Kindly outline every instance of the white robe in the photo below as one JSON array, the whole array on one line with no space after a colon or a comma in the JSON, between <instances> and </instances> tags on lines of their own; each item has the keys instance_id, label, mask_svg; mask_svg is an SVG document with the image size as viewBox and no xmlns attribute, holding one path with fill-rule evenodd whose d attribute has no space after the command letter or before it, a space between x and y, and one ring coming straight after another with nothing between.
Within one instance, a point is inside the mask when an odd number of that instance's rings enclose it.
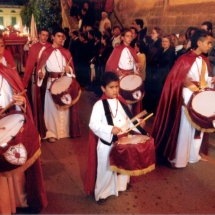
<instances>
[{"instance_id":1,"label":"white robe","mask_svg":"<svg viewBox=\"0 0 215 215\"><path fill-rule=\"evenodd\" d=\"M8 214L15 213L16 211L16 207L27 207L27 197L25 184L26 180L25 177L24 172L21 172L9 177L0 176L0 214ZM0 84L1 88L0 93L0 106L3 108L10 102L12 97L13 93L12 89L7 81L0 75ZM0 62L6 65L6 61L3 57ZM17 110L21 110L20 109L17 105L16 108Z\"/></svg>"},{"instance_id":2,"label":"white robe","mask_svg":"<svg viewBox=\"0 0 215 215\"><path fill-rule=\"evenodd\" d=\"M45 96L44 113L44 117L45 123L47 130L45 139L52 137L57 138L57 139L69 137L69 125L70 127L69 120L69 109L57 109L53 101L51 94L49 90L52 83L55 79L56 78L52 78L48 77L46 92ZM53 51L47 61L45 66L48 72L63 72L64 70L64 66L66 66L66 60L58 49L55 50L57 51ZM42 86L43 79L38 79L38 83L37 81L38 86ZM68 77L75 77L74 74L67 74ZM46 72L44 66L41 71L45 74ZM71 73L73 72L72 68L70 68Z\"/></svg>"},{"instance_id":3,"label":"white robe","mask_svg":"<svg viewBox=\"0 0 215 215\"><path fill-rule=\"evenodd\" d=\"M103 144L99 138L97 148L97 160L98 164L97 169L97 176L95 188L95 200L98 201L99 199L106 198L111 195L118 196L118 191L125 191L127 187L127 184L130 180L130 176L121 174L117 175L117 173L110 170L109 154L113 146L110 146ZM113 126L107 124L107 120L105 114L102 101L100 100L95 103L93 108L90 120L89 127L93 131L95 135L110 143L112 139L113 135L111 133ZM119 101L116 99L107 99L114 117L112 117L114 125L120 128L124 131L133 125L130 120L127 116ZM116 113L117 107L117 100L118 102L118 110ZM137 132L140 132L136 129L133 129Z\"/></svg>"},{"instance_id":4,"label":"white robe","mask_svg":"<svg viewBox=\"0 0 215 215\"><path fill-rule=\"evenodd\" d=\"M199 152L201 145L203 136L203 132L201 132L200 137L202 138L198 139L194 139L195 129L190 123L187 118L185 114L185 108L186 107L182 106L181 111L181 116L179 132L177 143L176 151L176 155L175 159L170 161L171 163L175 163L175 166L179 168L186 167L188 163L193 163L198 162L201 158L200 154L199 156ZM190 70L187 75L189 77L194 81L200 82L200 77L202 65L202 59L201 57L197 57ZM183 97L185 105L188 103L193 93L192 91L185 87L183 89ZM208 84L211 80L211 77L208 77L208 71L206 71L205 75L205 79Z\"/></svg>"}]
</instances>

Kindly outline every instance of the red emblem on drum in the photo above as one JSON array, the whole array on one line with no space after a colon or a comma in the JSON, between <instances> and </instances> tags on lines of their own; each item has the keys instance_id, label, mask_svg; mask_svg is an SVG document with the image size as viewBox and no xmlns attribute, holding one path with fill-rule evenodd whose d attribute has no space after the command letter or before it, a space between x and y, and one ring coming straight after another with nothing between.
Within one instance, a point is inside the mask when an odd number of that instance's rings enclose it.
<instances>
[{"instance_id":1,"label":"red emblem on drum","mask_svg":"<svg viewBox=\"0 0 215 215\"><path fill-rule=\"evenodd\" d=\"M27 153L26 149L22 143L19 143L19 144L11 146L4 154L5 159L10 163L16 165L22 165L26 162L27 158Z\"/></svg>"},{"instance_id":2,"label":"red emblem on drum","mask_svg":"<svg viewBox=\"0 0 215 215\"><path fill-rule=\"evenodd\" d=\"M139 100L141 98L142 94L143 93L139 90L137 91L136 91L132 94L133 98L136 98L134 99Z\"/></svg>"}]
</instances>

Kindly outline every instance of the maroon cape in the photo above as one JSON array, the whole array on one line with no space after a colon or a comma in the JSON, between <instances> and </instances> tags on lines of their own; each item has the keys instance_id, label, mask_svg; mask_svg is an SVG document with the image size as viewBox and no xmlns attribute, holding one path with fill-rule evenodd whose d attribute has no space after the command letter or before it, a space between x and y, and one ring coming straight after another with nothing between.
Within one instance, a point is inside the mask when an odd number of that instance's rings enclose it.
<instances>
[{"instance_id":1,"label":"maroon cape","mask_svg":"<svg viewBox=\"0 0 215 215\"><path fill-rule=\"evenodd\" d=\"M97 171L97 148L98 138L90 129L89 131L89 142L88 140L89 146L88 161L88 165L86 174L86 178L84 184L84 188L88 196L93 195L95 188L96 179ZM116 98L126 105L127 105L126 101L120 96ZM101 100L108 99L108 98L104 93L100 99Z\"/></svg>"},{"instance_id":2,"label":"maroon cape","mask_svg":"<svg viewBox=\"0 0 215 215\"><path fill-rule=\"evenodd\" d=\"M80 127L79 114L78 103L76 103L69 108L70 112L70 129L69 127L70 133L70 137L79 137L81 134ZM38 63L37 70L37 74L36 74L38 77L38 72L46 63L46 62L51 54L56 48L52 47L54 46L50 46L44 50L40 59ZM73 70L75 75L73 60L71 60L72 57L69 51L62 47L59 47L57 48L65 58L67 63L70 62L70 66ZM42 104L42 111L44 112L45 97L45 93L47 81L46 82L44 78L43 82L42 86L41 86L44 92L42 93L40 98L36 98L39 100L41 100ZM74 80L73 78L73 82L76 82L77 86L78 84L78 83L75 78ZM39 120L44 120L44 117L43 117ZM45 131L42 131L43 135ZM44 116L44 113L41 115ZM44 124L46 123L41 123Z\"/></svg>"},{"instance_id":3,"label":"maroon cape","mask_svg":"<svg viewBox=\"0 0 215 215\"><path fill-rule=\"evenodd\" d=\"M31 81L30 79L33 73L37 63L38 59L39 52L41 51L42 47L48 47L52 45L48 42L44 45L39 42L35 43L30 49L27 60L25 68L25 73L22 81L24 88L27 88L28 90L27 94L30 102L31 102L32 112L33 112L34 122L38 130L41 135L41 137L44 137L46 133L46 130L44 120L39 120L43 117L41 109L41 100L39 99L38 98L42 97L40 96L41 92L41 88L37 86L36 82L35 84L31 83ZM32 84L33 84L33 89L34 97L32 94ZM32 101L32 96L34 99L34 101ZM36 76L37 75L33 76L36 77Z\"/></svg>"},{"instance_id":4,"label":"maroon cape","mask_svg":"<svg viewBox=\"0 0 215 215\"><path fill-rule=\"evenodd\" d=\"M193 51L189 51L180 57L176 62L169 74L164 85L157 111L152 128L152 134L151 134L154 139L156 148L157 156L162 156L167 158L171 160L175 158L175 156L177 141L180 124L181 112L181 106L183 105L183 101L182 92L184 84L183 84L188 72L198 56ZM205 56L201 55L201 56L207 64L209 69L209 64L208 60Z\"/></svg>"},{"instance_id":5,"label":"maroon cape","mask_svg":"<svg viewBox=\"0 0 215 215\"><path fill-rule=\"evenodd\" d=\"M25 147L27 151L27 160L25 164L21 166L22 165L14 165L8 162L5 158L1 150L0 157L0 175L6 175L15 174L18 170L24 169L26 174L27 196L27 204L36 211L40 211L44 207L47 205L47 201L46 194L44 186L42 171L40 161L38 157L40 153L40 147L39 134L36 129L33 123L33 119L29 103L26 95L25 94L26 104L26 112L25 117L26 121L24 125L24 128L19 137L19 141L15 142L16 139L12 140L12 145L17 144L21 142ZM4 79L6 79L14 91L19 92L23 91L22 83L19 77L17 72L14 72L14 70L1 64L0 65L0 73Z\"/></svg>"},{"instance_id":6,"label":"maroon cape","mask_svg":"<svg viewBox=\"0 0 215 215\"><path fill-rule=\"evenodd\" d=\"M46 48L52 45L49 43L48 42L43 45L42 43L38 42L36 43L31 47L29 51L27 60L25 68L25 73L22 81L23 83L24 88L26 88L28 84L34 69L36 63L38 59L39 52L41 51L42 47L46 47Z\"/></svg>"},{"instance_id":7,"label":"maroon cape","mask_svg":"<svg viewBox=\"0 0 215 215\"><path fill-rule=\"evenodd\" d=\"M121 45L116 46L112 52L108 60L107 61L105 71L108 72L116 72L118 67L118 65L120 58L122 52L125 47L128 48L134 59L137 64L139 61L135 50L130 46L126 46L123 44L119 44Z\"/></svg>"},{"instance_id":8,"label":"maroon cape","mask_svg":"<svg viewBox=\"0 0 215 215\"><path fill-rule=\"evenodd\" d=\"M5 49L4 52L3 56L4 56L8 66L14 69L16 69L16 66L13 58L11 54L8 50Z\"/></svg>"}]
</instances>

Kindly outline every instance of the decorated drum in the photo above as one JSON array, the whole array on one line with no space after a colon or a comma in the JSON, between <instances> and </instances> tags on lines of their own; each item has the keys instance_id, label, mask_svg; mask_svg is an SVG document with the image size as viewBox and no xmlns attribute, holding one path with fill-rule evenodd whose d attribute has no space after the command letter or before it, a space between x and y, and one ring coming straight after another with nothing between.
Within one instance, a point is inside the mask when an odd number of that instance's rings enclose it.
<instances>
[{"instance_id":1,"label":"decorated drum","mask_svg":"<svg viewBox=\"0 0 215 215\"><path fill-rule=\"evenodd\" d=\"M186 114L188 118L192 123L192 124L197 130L201 130L205 132L214 132L215 130L215 91L211 89L205 89L207 90L196 92L194 92L189 101L186 108Z\"/></svg>"},{"instance_id":2,"label":"decorated drum","mask_svg":"<svg viewBox=\"0 0 215 215\"><path fill-rule=\"evenodd\" d=\"M120 80L120 95L125 99L128 104L133 103L135 103L139 101L143 98L144 94L144 84L141 76L136 74L130 74L123 76Z\"/></svg>"},{"instance_id":3,"label":"decorated drum","mask_svg":"<svg viewBox=\"0 0 215 215\"><path fill-rule=\"evenodd\" d=\"M131 135L120 138L114 145L110 153L110 168L111 170L122 174L126 174L132 176L137 176L148 173L149 172L155 169L155 156L154 139L151 137L145 135L137 134L135 135Z\"/></svg>"},{"instance_id":4,"label":"decorated drum","mask_svg":"<svg viewBox=\"0 0 215 215\"><path fill-rule=\"evenodd\" d=\"M75 79L67 76L64 76L60 78L53 81L50 87L50 90L54 103L58 106L56 107L67 108L71 106L77 102L80 96L81 91L79 85Z\"/></svg>"}]
</instances>

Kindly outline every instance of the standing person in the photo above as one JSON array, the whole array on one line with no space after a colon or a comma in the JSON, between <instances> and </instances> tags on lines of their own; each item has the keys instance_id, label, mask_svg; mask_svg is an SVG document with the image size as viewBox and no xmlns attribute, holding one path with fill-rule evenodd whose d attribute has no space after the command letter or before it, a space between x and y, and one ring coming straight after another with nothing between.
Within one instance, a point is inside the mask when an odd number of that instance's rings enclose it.
<instances>
[{"instance_id":1,"label":"standing person","mask_svg":"<svg viewBox=\"0 0 215 215\"><path fill-rule=\"evenodd\" d=\"M42 133L44 126L44 125L40 119L43 116L40 110L41 110L41 106L40 99L41 92L36 83L36 70L37 64L40 58L43 51L47 48L51 46L51 44L47 41L49 37L49 33L47 29L41 29L38 36L40 40L36 43L30 48L26 64L24 76L22 81L23 85L23 87L28 89L27 93L28 95L29 100L31 104L35 124L39 131L42 137L44 137L45 133Z\"/></svg>"},{"instance_id":2,"label":"standing person","mask_svg":"<svg viewBox=\"0 0 215 215\"><path fill-rule=\"evenodd\" d=\"M111 23L107 16L107 13L106 12L102 12L101 15L102 18L99 25L99 30L103 35L105 31L106 30L104 29L111 28Z\"/></svg>"},{"instance_id":3,"label":"standing person","mask_svg":"<svg viewBox=\"0 0 215 215\"><path fill-rule=\"evenodd\" d=\"M121 41L121 28L118 26L114 26L112 32L113 38L112 36L111 42L112 40L112 47L114 48L119 45L120 45Z\"/></svg>"},{"instance_id":4,"label":"standing person","mask_svg":"<svg viewBox=\"0 0 215 215\"><path fill-rule=\"evenodd\" d=\"M78 113L78 108L77 103L68 108L57 108L52 98L50 90L49 90L52 83L65 72L67 77L72 77L72 81L74 90L78 92L78 96L76 100L78 99L80 95L79 84L75 81L74 68L70 52L62 47L62 43L64 38L64 33L63 28L57 27L52 30L52 39L53 43L50 47L45 49L38 63L37 71L38 77L37 82L38 86L46 85L45 95L42 99L42 104L44 104L44 118L47 131L44 139L48 139L51 143L56 141L56 139L70 137L76 137L80 136L80 127ZM47 82L44 78L47 73L48 77Z\"/></svg>"},{"instance_id":5,"label":"standing person","mask_svg":"<svg viewBox=\"0 0 215 215\"><path fill-rule=\"evenodd\" d=\"M39 135L34 125L30 106L26 95L19 95L24 89L17 72L14 72L13 68L7 66L7 60L3 55L5 46L4 39L0 37L0 109L1 112L0 117L1 130L3 125L5 128L1 131L0 140L0 188L1 192L0 197L0 214L7 214L16 213L16 207L27 209L29 213L31 212L38 213L41 209L47 205L46 193L45 191L40 160L39 159L41 152ZM16 134L14 133L14 128L22 122L23 120L22 131ZM15 104L7 108L3 115L3 110L12 100ZM13 128L9 127L12 122ZM5 117L10 117L7 121ZM7 122L11 121L8 125ZM13 139L10 138L14 135ZM7 136L9 137L7 142Z\"/></svg>"},{"instance_id":6,"label":"standing person","mask_svg":"<svg viewBox=\"0 0 215 215\"><path fill-rule=\"evenodd\" d=\"M115 73L111 72L107 72L102 75L101 81L101 87L103 94L99 101L96 102L93 108L90 120L89 126L91 130L94 134L91 133L92 137L90 141L90 152L95 152L89 154L88 170L86 179L85 184L85 189L88 195L90 195L93 193L98 204L104 204L109 196L113 195L118 196L118 191L124 191L127 189L131 189L130 180L130 176L123 174L118 174L110 170L109 154L113 146L113 142L117 140L117 136L121 131L125 131L131 126L133 126L128 114L129 110L124 99L118 95L119 91L119 77ZM137 133L147 134L142 128L145 124L144 120L140 121L141 125L134 129ZM95 134L98 138L97 142L95 139ZM110 113L107 113L107 108ZM111 116L108 120L108 115Z\"/></svg>"},{"instance_id":7,"label":"standing person","mask_svg":"<svg viewBox=\"0 0 215 215\"><path fill-rule=\"evenodd\" d=\"M132 34L130 29L124 29L124 30L121 35L122 43L114 48L106 64L106 71L110 71L114 72L120 77L122 77L126 75L136 73L134 74L139 74L139 62L135 49L130 46L130 44L132 40ZM140 102L136 102L138 103L133 104L130 106L133 114L135 115L139 113L141 111L141 107Z\"/></svg>"},{"instance_id":8,"label":"standing person","mask_svg":"<svg viewBox=\"0 0 215 215\"><path fill-rule=\"evenodd\" d=\"M212 46L208 53L208 56L210 63L212 74L215 75L215 38L212 38ZM204 22L203 22L201 26L201 29L204 29L209 32L212 33L212 23L208 21Z\"/></svg>"},{"instance_id":9,"label":"standing person","mask_svg":"<svg viewBox=\"0 0 215 215\"><path fill-rule=\"evenodd\" d=\"M156 111L159 101L163 87L163 86L168 75L175 62L176 58L174 45L172 41L171 35L163 35L162 38L161 47L154 58L154 64L151 69L151 75L147 77L146 90L145 96L143 100L144 102L143 104L144 108L147 112L151 112L156 113Z\"/></svg>"},{"instance_id":10,"label":"standing person","mask_svg":"<svg viewBox=\"0 0 215 215\"><path fill-rule=\"evenodd\" d=\"M203 132L202 131L197 139L196 137L196 130L185 115L185 107L189 101L194 91L199 90L193 83L198 82L202 88L212 81L215 77L212 78L208 76L208 60L203 54L207 53L211 47L211 40L212 38L210 33L203 30L197 30L193 35L191 41L191 50L180 57L176 62L168 76L164 86L152 129L152 136L154 136L157 153L157 157L169 162L175 167L179 168L186 167L188 163L193 163L198 162L201 158L199 154L199 151L202 141Z\"/></svg>"}]
</instances>

